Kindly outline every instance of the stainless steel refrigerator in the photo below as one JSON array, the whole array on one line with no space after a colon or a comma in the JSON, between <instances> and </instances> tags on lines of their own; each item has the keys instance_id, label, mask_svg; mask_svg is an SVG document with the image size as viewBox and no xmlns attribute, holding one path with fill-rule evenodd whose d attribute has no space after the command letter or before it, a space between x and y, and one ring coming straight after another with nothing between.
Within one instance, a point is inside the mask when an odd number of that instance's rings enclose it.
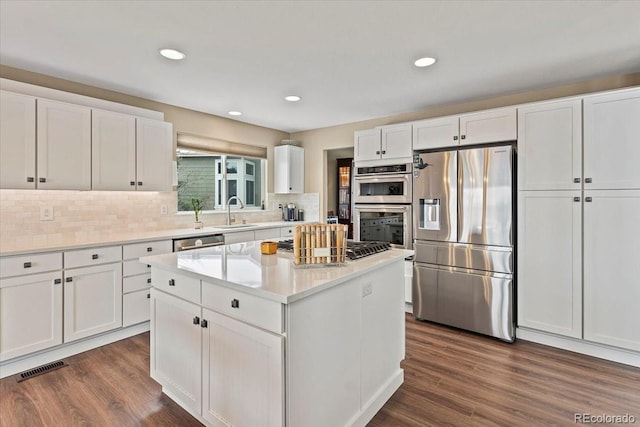
<instances>
[{"instance_id":1,"label":"stainless steel refrigerator","mask_svg":"<svg viewBox=\"0 0 640 427\"><path fill-rule=\"evenodd\" d=\"M413 313L415 318L444 324L496 337L511 342L515 339L514 316L514 278L513 191L515 150L511 144L481 148L474 148L435 152L414 152L413 222L415 257L413 271Z\"/></svg>"}]
</instances>

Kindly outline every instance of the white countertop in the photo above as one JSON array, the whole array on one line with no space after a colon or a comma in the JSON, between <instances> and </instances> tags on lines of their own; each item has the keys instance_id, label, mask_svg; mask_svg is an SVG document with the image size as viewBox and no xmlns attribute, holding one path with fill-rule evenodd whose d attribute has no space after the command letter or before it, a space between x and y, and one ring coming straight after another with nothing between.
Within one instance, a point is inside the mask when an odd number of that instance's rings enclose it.
<instances>
[{"instance_id":1,"label":"white countertop","mask_svg":"<svg viewBox=\"0 0 640 427\"><path fill-rule=\"evenodd\" d=\"M94 240L86 239L79 241L71 237L63 242L35 244L31 243L23 245L12 245L2 244L0 248L0 256L20 255L33 253L70 250L100 246L119 245L154 240L184 238L208 235L213 234L226 234L245 231L251 231L268 228L295 226L306 223L314 223L311 221L306 221L300 222L276 221L274 222L267 222L253 223L248 226L235 227L215 226L205 227L201 229L173 229L153 231L131 232L125 234L113 235L106 237L102 236Z\"/></svg>"},{"instance_id":2,"label":"white countertop","mask_svg":"<svg viewBox=\"0 0 640 427\"><path fill-rule=\"evenodd\" d=\"M339 266L294 266L292 253L279 250L273 255L262 255L260 251L260 241L254 241L189 251L140 258L140 262L165 270L174 271L212 283L224 286L286 304L290 303L359 276L364 272L376 269L413 255L412 250L393 249L353 261L349 261Z\"/></svg>"}]
</instances>

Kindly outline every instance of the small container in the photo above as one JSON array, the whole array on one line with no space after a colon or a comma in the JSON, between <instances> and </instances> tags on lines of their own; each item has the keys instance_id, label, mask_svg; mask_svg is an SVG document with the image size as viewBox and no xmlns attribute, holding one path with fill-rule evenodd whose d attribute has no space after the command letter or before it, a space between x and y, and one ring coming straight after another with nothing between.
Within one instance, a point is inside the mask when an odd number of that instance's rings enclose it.
<instances>
[{"instance_id":1,"label":"small container","mask_svg":"<svg viewBox=\"0 0 640 427\"><path fill-rule=\"evenodd\" d=\"M272 254L276 254L277 250L277 242L269 241L262 241L260 247L262 255L263 254L271 255Z\"/></svg>"}]
</instances>

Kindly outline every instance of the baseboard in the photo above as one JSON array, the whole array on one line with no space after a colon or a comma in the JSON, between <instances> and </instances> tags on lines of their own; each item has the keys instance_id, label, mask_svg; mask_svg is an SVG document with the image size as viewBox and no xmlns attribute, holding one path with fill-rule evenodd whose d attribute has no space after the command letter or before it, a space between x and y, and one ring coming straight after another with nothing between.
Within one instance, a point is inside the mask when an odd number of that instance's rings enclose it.
<instances>
[{"instance_id":1,"label":"baseboard","mask_svg":"<svg viewBox=\"0 0 640 427\"><path fill-rule=\"evenodd\" d=\"M376 395L368 401L357 416L349 421L346 425L353 427L365 427L390 398L401 385L404 381L404 370L399 368L396 373L390 377L386 383L381 387Z\"/></svg>"},{"instance_id":2,"label":"baseboard","mask_svg":"<svg viewBox=\"0 0 640 427\"><path fill-rule=\"evenodd\" d=\"M115 330L81 340L72 342L6 361L0 363L0 378L4 378L42 365L96 348L145 332L149 331L150 327L149 321L125 328Z\"/></svg>"},{"instance_id":3,"label":"baseboard","mask_svg":"<svg viewBox=\"0 0 640 427\"><path fill-rule=\"evenodd\" d=\"M549 333L518 327L516 330L516 338L550 346L603 359L636 367L640 367L640 353L608 346L567 337L563 337Z\"/></svg>"},{"instance_id":4,"label":"baseboard","mask_svg":"<svg viewBox=\"0 0 640 427\"><path fill-rule=\"evenodd\" d=\"M413 307L411 303L409 303L405 302L405 311L406 313L413 314Z\"/></svg>"}]
</instances>

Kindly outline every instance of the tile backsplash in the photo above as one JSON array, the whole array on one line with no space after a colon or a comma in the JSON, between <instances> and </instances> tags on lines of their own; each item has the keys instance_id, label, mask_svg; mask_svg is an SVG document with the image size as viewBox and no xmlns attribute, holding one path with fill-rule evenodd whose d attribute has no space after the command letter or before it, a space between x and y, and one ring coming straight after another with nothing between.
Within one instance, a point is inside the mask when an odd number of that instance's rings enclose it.
<instances>
[{"instance_id":1,"label":"tile backsplash","mask_svg":"<svg viewBox=\"0 0 640 427\"><path fill-rule=\"evenodd\" d=\"M12 190L0 190L0 250L7 247L31 245L45 245L93 242L135 233L153 232L162 230L192 228L194 219L193 214L177 213L177 192L124 192L102 191ZM297 207L305 209L305 219L312 221L319 219L319 193L308 193L293 195L267 194L266 210L232 209L232 214L237 221L256 222L281 221L281 210L277 209L278 203L295 203ZM206 226L223 225L226 220L226 210L202 214L202 220ZM41 209L46 207L53 208L53 221L40 221ZM167 206L167 214L160 213L163 206Z\"/></svg>"}]
</instances>

